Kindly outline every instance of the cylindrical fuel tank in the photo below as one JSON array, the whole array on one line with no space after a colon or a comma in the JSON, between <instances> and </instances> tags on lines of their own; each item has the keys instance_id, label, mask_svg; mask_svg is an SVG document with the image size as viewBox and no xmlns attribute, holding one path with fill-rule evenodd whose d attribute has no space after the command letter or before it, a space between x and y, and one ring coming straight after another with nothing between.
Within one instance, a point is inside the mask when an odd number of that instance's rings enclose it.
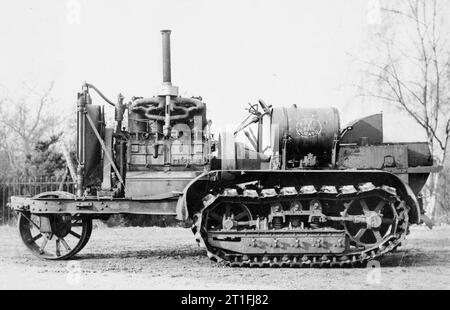
<instances>
[{"instance_id":1,"label":"cylindrical fuel tank","mask_svg":"<svg viewBox=\"0 0 450 310\"><path fill-rule=\"evenodd\" d=\"M310 154L316 157L317 162L317 166L325 166L330 165L334 138L339 134L340 128L340 120L338 110L334 108L299 108L295 105L288 107L273 108L271 121L272 131L272 148L282 153L284 148L284 139L286 136L286 161L291 160L293 165L297 162Z\"/></svg>"}]
</instances>

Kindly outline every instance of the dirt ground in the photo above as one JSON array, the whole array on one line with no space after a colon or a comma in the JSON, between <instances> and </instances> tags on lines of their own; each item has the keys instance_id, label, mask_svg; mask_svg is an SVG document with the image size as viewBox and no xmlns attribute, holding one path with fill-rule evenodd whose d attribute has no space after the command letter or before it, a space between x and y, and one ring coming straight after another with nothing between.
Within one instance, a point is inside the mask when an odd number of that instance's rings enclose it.
<instances>
[{"instance_id":1,"label":"dirt ground","mask_svg":"<svg viewBox=\"0 0 450 310\"><path fill-rule=\"evenodd\" d=\"M275 269L231 268L209 261L203 249L197 246L189 229L177 228L109 228L99 227L95 229L88 245L78 254L77 259L67 262L52 262L39 260L30 254L22 244L14 227L0 227L0 289L226 289L411 289L450 289L450 226L440 226L431 231L424 227L413 227L407 240L397 253L388 256L381 261L381 268L339 269Z\"/></svg>"}]
</instances>

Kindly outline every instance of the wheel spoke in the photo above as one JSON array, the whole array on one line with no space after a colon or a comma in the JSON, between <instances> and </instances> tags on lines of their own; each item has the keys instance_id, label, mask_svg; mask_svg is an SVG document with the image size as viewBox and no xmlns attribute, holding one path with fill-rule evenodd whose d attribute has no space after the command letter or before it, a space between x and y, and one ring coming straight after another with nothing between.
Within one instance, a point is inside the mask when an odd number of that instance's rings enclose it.
<instances>
[{"instance_id":1,"label":"wheel spoke","mask_svg":"<svg viewBox=\"0 0 450 310\"><path fill-rule=\"evenodd\" d=\"M58 239L60 240L60 241L63 245L67 251L71 251L71 249L67 243L63 238Z\"/></svg>"},{"instance_id":2,"label":"wheel spoke","mask_svg":"<svg viewBox=\"0 0 450 310\"><path fill-rule=\"evenodd\" d=\"M39 249L41 255L42 254L44 253L44 250L49 240L48 236L46 233L44 236L44 239Z\"/></svg>"},{"instance_id":3,"label":"wheel spoke","mask_svg":"<svg viewBox=\"0 0 450 310\"><path fill-rule=\"evenodd\" d=\"M237 221L241 219L242 218L247 215L247 213L245 209L244 211L243 211L237 215L235 216L235 220Z\"/></svg>"},{"instance_id":4,"label":"wheel spoke","mask_svg":"<svg viewBox=\"0 0 450 310\"><path fill-rule=\"evenodd\" d=\"M42 234L40 233L34 237L33 237L29 240L32 242L34 242L42 237Z\"/></svg>"},{"instance_id":5,"label":"wheel spoke","mask_svg":"<svg viewBox=\"0 0 450 310\"><path fill-rule=\"evenodd\" d=\"M361 204L364 213L370 212L370 211L367 204L364 199L361 199L360 202L360 206Z\"/></svg>"},{"instance_id":6,"label":"wheel spoke","mask_svg":"<svg viewBox=\"0 0 450 310\"><path fill-rule=\"evenodd\" d=\"M211 217L217 221L217 222L221 223L223 219L221 216L216 213L212 212L210 212L209 215Z\"/></svg>"},{"instance_id":7,"label":"wheel spoke","mask_svg":"<svg viewBox=\"0 0 450 310\"><path fill-rule=\"evenodd\" d=\"M353 204L355 200L352 200L346 203L346 202L343 203L345 208L349 209L348 208Z\"/></svg>"},{"instance_id":8,"label":"wheel spoke","mask_svg":"<svg viewBox=\"0 0 450 310\"><path fill-rule=\"evenodd\" d=\"M385 205L386 203L386 201L382 199L381 201L380 199L380 201L376 207L374 211L378 213Z\"/></svg>"},{"instance_id":9,"label":"wheel spoke","mask_svg":"<svg viewBox=\"0 0 450 310\"><path fill-rule=\"evenodd\" d=\"M227 217L231 216L231 208L229 204L227 204L226 208L226 212L225 213L226 217Z\"/></svg>"},{"instance_id":10,"label":"wheel spoke","mask_svg":"<svg viewBox=\"0 0 450 310\"><path fill-rule=\"evenodd\" d=\"M383 239L381 235L380 231L376 230L372 230L372 232L374 236L375 237L377 242L379 242Z\"/></svg>"},{"instance_id":11,"label":"wheel spoke","mask_svg":"<svg viewBox=\"0 0 450 310\"><path fill-rule=\"evenodd\" d=\"M81 235L80 235L77 233L71 230L69 233L79 239L81 239Z\"/></svg>"},{"instance_id":12,"label":"wheel spoke","mask_svg":"<svg viewBox=\"0 0 450 310\"><path fill-rule=\"evenodd\" d=\"M61 256L60 249L60 240L58 237L55 242L55 252L56 256Z\"/></svg>"},{"instance_id":13,"label":"wheel spoke","mask_svg":"<svg viewBox=\"0 0 450 310\"><path fill-rule=\"evenodd\" d=\"M395 221L391 218L383 218L382 220L382 224L387 224L392 225L394 222Z\"/></svg>"},{"instance_id":14,"label":"wheel spoke","mask_svg":"<svg viewBox=\"0 0 450 310\"><path fill-rule=\"evenodd\" d=\"M361 228L357 233L354 238L359 241L360 239L364 234L367 230L366 228Z\"/></svg>"}]
</instances>

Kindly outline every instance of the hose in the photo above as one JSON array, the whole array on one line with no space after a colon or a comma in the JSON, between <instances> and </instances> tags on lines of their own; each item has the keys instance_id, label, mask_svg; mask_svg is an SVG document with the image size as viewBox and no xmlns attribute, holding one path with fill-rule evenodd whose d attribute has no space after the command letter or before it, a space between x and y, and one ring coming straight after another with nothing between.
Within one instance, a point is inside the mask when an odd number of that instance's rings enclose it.
<instances>
[{"instance_id":1,"label":"hose","mask_svg":"<svg viewBox=\"0 0 450 310\"><path fill-rule=\"evenodd\" d=\"M89 88L92 88L96 93L97 91L97 94L109 104L113 106L117 105L111 101L97 88L94 85L87 83L84 84Z\"/></svg>"}]
</instances>

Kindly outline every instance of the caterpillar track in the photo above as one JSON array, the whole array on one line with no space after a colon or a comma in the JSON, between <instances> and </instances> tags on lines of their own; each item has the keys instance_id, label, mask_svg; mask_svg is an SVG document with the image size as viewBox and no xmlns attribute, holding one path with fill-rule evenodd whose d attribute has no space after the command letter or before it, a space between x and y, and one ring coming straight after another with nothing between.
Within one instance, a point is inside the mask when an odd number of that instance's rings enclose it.
<instances>
[{"instance_id":1,"label":"caterpillar track","mask_svg":"<svg viewBox=\"0 0 450 310\"><path fill-rule=\"evenodd\" d=\"M205 245L210 259L223 262L232 267L295 267L299 268L316 267L359 267L396 249L405 238L408 232L408 206L394 187L386 185L376 186L369 182L356 185L328 186L307 185L298 187L263 188L256 182L249 183L221 189L204 197L203 202L204 208L198 216L193 228L197 241Z\"/></svg>"}]
</instances>

